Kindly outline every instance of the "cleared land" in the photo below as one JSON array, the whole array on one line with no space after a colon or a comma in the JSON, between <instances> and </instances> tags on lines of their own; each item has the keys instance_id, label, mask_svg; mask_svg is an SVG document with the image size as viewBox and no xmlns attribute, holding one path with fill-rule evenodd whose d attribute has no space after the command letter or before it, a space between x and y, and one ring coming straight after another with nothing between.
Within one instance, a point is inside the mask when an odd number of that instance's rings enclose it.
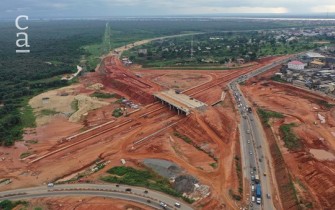
<instances>
[{"instance_id":1,"label":"cleared land","mask_svg":"<svg viewBox=\"0 0 335 210\"><path fill-rule=\"evenodd\" d=\"M87 74L80 79L80 88L74 96L81 94L92 95L96 90L91 86L103 87L101 91L105 93L117 94L131 100L140 106L140 110L136 111L131 109L124 103L114 98L106 99L111 104L91 111L78 123L69 122L66 117L59 115L53 116L49 123L31 130L25 137L26 143L15 153L7 153L1 148L1 157L6 157L0 164L1 168L0 177L9 178L14 182L8 185L1 186L1 190L38 185L47 182L59 180L101 182L100 178L106 175L106 170L112 166L121 165L120 159L126 159L126 166L142 169L144 160L150 158L159 159L163 157L183 168L185 174L191 175L197 179L202 186L209 186L209 194L203 195L192 195L201 198L192 205L197 206L202 206L206 209L221 208L236 208L236 204L232 200L230 192L239 193L239 185L235 160L238 155L237 143L236 139L238 135L236 118L238 118L229 94L224 101L214 107L210 106L203 110L192 110L190 117L179 116L174 112L154 101L152 94L164 89L149 79L162 72L153 70L146 72L147 76L142 78L138 77L130 70L124 67L116 57L106 57L97 72ZM199 84L196 77L189 81L189 87L180 90L184 93L208 104L212 103L220 99L227 83L242 74L254 70L253 66L239 70L225 71L197 71L196 74L211 79ZM89 173L83 176L79 174L96 166L98 161L109 165L93 173ZM122 107L128 108L126 114L118 118L112 117L113 109ZM269 58L259 62L255 67L260 67L280 58ZM19 156L28 151L33 153L21 162ZM173 84L175 79L171 76L167 83ZM65 107L69 109L70 99ZM186 73L195 74L194 70ZM178 74L174 74L178 80ZM17 164L13 165L14 160Z\"/></svg>"},{"instance_id":2,"label":"cleared land","mask_svg":"<svg viewBox=\"0 0 335 210\"><path fill-rule=\"evenodd\" d=\"M335 207L334 197L335 193L334 188L335 182L334 178L335 156L335 148L334 135L335 129L334 106L329 106L326 104L334 104L333 100L292 86L271 81L269 77L279 69L275 69L270 72L248 82L242 89L253 104L255 108L257 107L277 112L282 114L284 118L276 118L270 117L269 121L270 128L265 128L272 153L276 170L277 181L279 185L283 206L287 209L299 209L300 207L318 209L331 209ZM321 123L318 115L326 117L326 123Z\"/></svg>"}]
</instances>

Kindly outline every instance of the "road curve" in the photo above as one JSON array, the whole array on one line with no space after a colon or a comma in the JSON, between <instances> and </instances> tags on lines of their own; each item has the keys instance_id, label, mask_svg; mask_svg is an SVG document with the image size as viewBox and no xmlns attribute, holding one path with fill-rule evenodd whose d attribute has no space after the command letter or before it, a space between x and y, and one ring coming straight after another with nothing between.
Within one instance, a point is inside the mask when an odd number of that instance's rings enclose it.
<instances>
[{"instance_id":1,"label":"road curve","mask_svg":"<svg viewBox=\"0 0 335 210\"><path fill-rule=\"evenodd\" d=\"M150 190L143 188L124 185L117 186L116 184L69 184L65 185L56 185L53 187L42 186L29 188L5 191L0 192L0 201L8 199L11 200L16 200L37 198L46 197L54 197L77 196L95 196L107 198L113 198L125 200L140 203L153 208L158 209L163 209L159 204L161 201L167 204L167 209L176 209L173 205L177 202L181 204L181 207L177 209L187 210L192 210L193 208L189 205L182 201L175 198L156 191ZM126 191L127 187L131 189L131 193ZM144 192L146 189L147 193Z\"/></svg>"}]
</instances>

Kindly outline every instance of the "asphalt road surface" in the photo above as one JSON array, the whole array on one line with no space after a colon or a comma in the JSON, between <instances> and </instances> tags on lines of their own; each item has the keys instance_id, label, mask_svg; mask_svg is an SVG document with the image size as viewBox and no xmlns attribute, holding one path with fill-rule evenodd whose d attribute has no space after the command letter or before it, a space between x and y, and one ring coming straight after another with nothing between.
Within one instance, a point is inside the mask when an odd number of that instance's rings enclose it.
<instances>
[{"instance_id":1,"label":"asphalt road surface","mask_svg":"<svg viewBox=\"0 0 335 210\"><path fill-rule=\"evenodd\" d=\"M273 190L271 184L270 176L268 176L269 165L266 165L271 162L271 156L266 152L267 142L263 131L262 126L257 117L254 116L253 112L249 113L247 109L251 107L249 102L246 99L238 87L237 83L243 82L252 77L269 70L276 66L286 62L291 58L287 58L258 69L248 74L241 76L229 84L230 89L232 90L241 116L240 131L241 153L243 178L249 181L250 187L250 192L246 193L249 195L247 199L249 205L244 207L247 209L257 209L273 210L275 209L272 198L272 194ZM255 192L256 184L251 177L257 175L259 175L262 192L261 205L252 202L252 196L256 197ZM255 189L251 189L253 185Z\"/></svg>"},{"instance_id":2,"label":"asphalt road surface","mask_svg":"<svg viewBox=\"0 0 335 210\"><path fill-rule=\"evenodd\" d=\"M0 201L8 199L11 200L20 200L44 197L54 197L77 196L97 196L107 198L114 198L118 199L127 200L139 203L152 207L156 209L173 209L192 210L193 208L189 205L182 201L159 192L142 188L130 186L122 185L117 186L116 184L106 184L102 185L98 184L67 184L65 185L55 185L52 187L44 186L20 189L0 192ZM160 202L164 202L168 207L164 208L160 205ZM181 205L180 208L174 207L175 203L179 203ZM126 189L131 189L131 192L127 192Z\"/></svg>"}]
</instances>

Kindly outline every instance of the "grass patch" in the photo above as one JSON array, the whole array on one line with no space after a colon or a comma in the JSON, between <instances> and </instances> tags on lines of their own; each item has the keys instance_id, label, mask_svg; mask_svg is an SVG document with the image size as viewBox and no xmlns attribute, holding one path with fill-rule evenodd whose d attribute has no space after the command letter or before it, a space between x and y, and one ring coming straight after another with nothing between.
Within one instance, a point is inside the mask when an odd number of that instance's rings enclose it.
<instances>
[{"instance_id":1,"label":"grass patch","mask_svg":"<svg viewBox=\"0 0 335 210\"><path fill-rule=\"evenodd\" d=\"M189 203L193 203L194 201L190 199L183 196L173 188L168 179L160 176L156 173L152 171L135 169L131 167L120 166L116 166L108 170L107 173L112 174L108 176L102 177L102 180L108 182L124 184L128 185L144 187L154 190L160 191L173 196L182 198L184 200Z\"/></svg>"},{"instance_id":2,"label":"grass patch","mask_svg":"<svg viewBox=\"0 0 335 210\"><path fill-rule=\"evenodd\" d=\"M117 97L116 96L116 94L107 93L99 92L95 92L89 96L93 97L102 98L106 99L111 98Z\"/></svg>"},{"instance_id":3,"label":"grass patch","mask_svg":"<svg viewBox=\"0 0 335 210\"><path fill-rule=\"evenodd\" d=\"M177 132L174 132L174 135L179 138L185 141L185 142L189 144L193 143L193 141L188 137Z\"/></svg>"},{"instance_id":4,"label":"grass patch","mask_svg":"<svg viewBox=\"0 0 335 210\"><path fill-rule=\"evenodd\" d=\"M285 147L289 149L290 150L296 150L301 148L301 143L299 139L293 132L292 127L297 126L293 123L289 123L291 124L285 124L281 125L279 129L282 135L282 139L283 139L285 143Z\"/></svg>"},{"instance_id":5,"label":"grass patch","mask_svg":"<svg viewBox=\"0 0 335 210\"><path fill-rule=\"evenodd\" d=\"M75 99L75 101L74 99L71 103L71 108L75 111L73 112L77 112L79 109L79 101Z\"/></svg>"},{"instance_id":6,"label":"grass patch","mask_svg":"<svg viewBox=\"0 0 335 210\"><path fill-rule=\"evenodd\" d=\"M270 126L269 123L269 119L272 118L283 118L284 116L283 114L276 112L264 109L259 108L258 107L257 112L261 119L264 125L265 124L266 126Z\"/></svg>"},{"instance_id":7,"label":"grass patch","mask_svg":"<svg viewBox=\"0 0 335 210\"><path fill-rule=\"evenodd\" d=\"M4 201L0 201L0 209L3 210L1 209L5 210L9 210L13 209L17 206L22 205L26 207L27 207L29 203L26 201L16 201L6 200L2 200Z\"/></svg>"},{"instance_id":8,"label":"grass patch","mask_svg":"<svg viewBox=\"0 0 335 210\"><path fill-rule=\"evenodd\" d=\"M323 107L328 108L326 109L330 109L335 106L334 104L331 104L324 100L318 100L317 103L318 104Z\"/></svg>"},{"instance_id":9,"label":"grass patch","mask_svg":"<svg viewBox=\"0 0 335 210\"><path fill-rule=\"evenodd\" d=\"M234 193L232 189L229 190L229 195L235 200L239 201L243 198L241 196Z\"/></svg>"},{"instance_id":10,"label":"grass patch","mask_svg":"<svg viewBox=\"0 0 335 210\"><path fill-rule=\"evenodd\" d=\"M276 75L272 77L271 76L271 80L278 82L285 83L287 83L287 81L281 78L280 75Z\"/></svg>"},{"instance_id":11,"label":"grass patch","mask_svg":"<svg viewBox=\"0 0 335 210\"><path fill-rule=\"evenodd\" d=\"M116 117L117 118L122 116L123 115L123 111L119 108L118 108L113 111L112 116Z\"/></svg>"},{"instance_id":12,"label":"grass patch","mask_svg":"<svg viewBox=\"0 0 335 210\"><path fill-rule=\"evenodd\" d=\"M28 151L29 152L25 152L20 155L21 160L22 159L27 157L31 155L32 155L32 153Z\"/></svg>"},{"instance_id":13,"label":"grass patch","mask_svg":"<svg viewBox=\"0 0 335 210\"><path fill-rule=\"evenodd\" d=\"M40 111L40 114L45 116L49 116L58 114L60 113L54 110L48 109L44 109Z\"/></svg>"},{"instance_id":14,"label":"grass patch","mask_svg":"<svg viewBox=\"0 0 335 210\"><path fill-rule=\"evenodd\" d=\"M31 128L36 127L36 123L35 122L36 118L33 111L33 108L27 103L22 109L21 115L22 127L25 128Z\"/></svg>"},{"instance_id":15,"label":"grass patch","mask_svg":"<svg viewBox=\"0 0 335 210\"><path fill-rule=\"evenodd\" d=\"M238 189L241 196L243 193L243 183L241 163L240 158L237 156L235 156L235 165L238 179L239 183L239 187Z\"/></svg>"},{"instance_id":16,"label":"grass patch","mask_svg":"<svg viewBox=\"0 0 335 210\"><path fill-rule=\"evenodd\" d=\"M212 163L208 164L213 167L215 169L218 167L217 162Z\"/></svg>"},{"instance_id":17,"label":"grass patch","mask_svg":"<svg viewBox=\"0 0 335 210\"><path fill-rule=\"evenodd\" d=\"M38 140L27 140L24 142L31 144L37 144L38 142Z\"/></svg>"}]
</instances>

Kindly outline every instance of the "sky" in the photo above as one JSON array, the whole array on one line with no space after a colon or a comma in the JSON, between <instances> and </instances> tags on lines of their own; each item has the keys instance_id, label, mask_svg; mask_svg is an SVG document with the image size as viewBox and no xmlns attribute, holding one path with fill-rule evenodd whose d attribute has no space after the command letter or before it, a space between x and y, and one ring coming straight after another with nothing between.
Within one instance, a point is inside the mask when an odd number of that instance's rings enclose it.
<instances>
[{"instance_id":1,"label":"sky","mask_svg":"<svg viewBox=\"0 0 335 210\"><path fill-rule=\"evenodd\" d=\"M323 13L321 14L331 13L335 13L335 0L0 0L0 18L13 18L19 15L27 15L34 18L49 17L97 17L106 16L110 17L117 16L167 16L190 15L225 15L235 13L249 13L298 14Z\"/></svg>"}]
</instances>

